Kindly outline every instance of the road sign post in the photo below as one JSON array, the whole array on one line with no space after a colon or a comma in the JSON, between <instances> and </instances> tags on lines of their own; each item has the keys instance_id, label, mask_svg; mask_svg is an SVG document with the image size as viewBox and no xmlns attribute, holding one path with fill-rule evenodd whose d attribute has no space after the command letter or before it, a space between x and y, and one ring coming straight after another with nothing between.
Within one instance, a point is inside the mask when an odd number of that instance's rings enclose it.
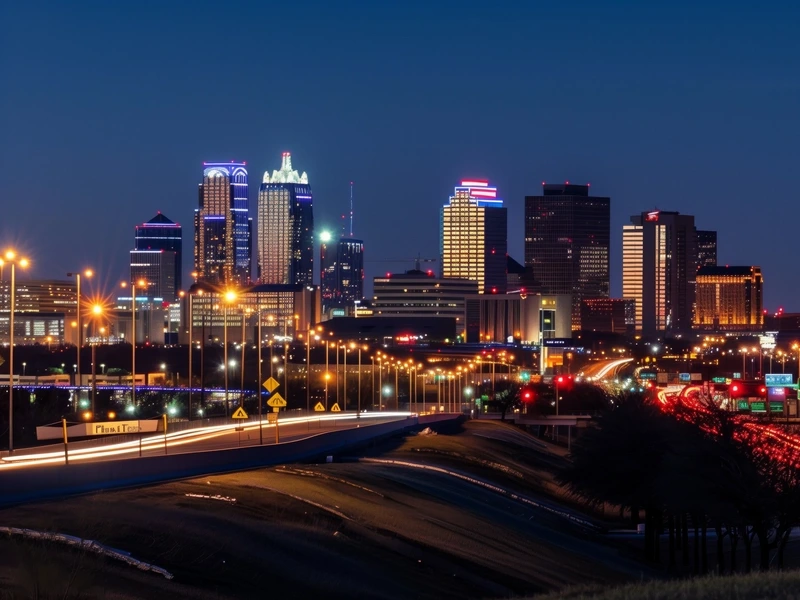
<instances>
[{"instance_id":1,"label":"road sign post","mask_svg":"<svg viewBox=\"0 0 800 600\"><path fill-rule=\"evenodd\" d=\"M64 444L65 461L65 465L68 465L68 443L67 424L66 419L62 417L62 424Z\"/></svg>"},{"instance_id":2,"label":"road sign post","mask_svg":"<svg viewBox=\"0 0 800 600\"><path fill-rule=\"evenodd\" d=\"M167 414L165 413L163 414L164 434L164 440L165 456L167 453Z\"/></svg>"},{"instance_id":3,"label":"road sign post","mask_svg":"<svg viewBox=\"0 0 800 600\"><path fill-rule=\"evenodd\" d=\"M268 423L274 423L275 427L275 443L279 443L278 419L278 409L274 408L274 412L268 414Z\"/></svg>"}]
</instances>

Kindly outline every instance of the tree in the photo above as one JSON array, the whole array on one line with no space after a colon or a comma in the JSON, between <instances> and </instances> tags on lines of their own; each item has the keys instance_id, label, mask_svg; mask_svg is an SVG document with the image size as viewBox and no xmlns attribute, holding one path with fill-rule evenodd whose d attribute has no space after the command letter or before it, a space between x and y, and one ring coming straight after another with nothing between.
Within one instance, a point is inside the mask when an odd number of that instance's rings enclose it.
<instances>
[{"instance_id":1,"label":"tree","mask_svg":"<svg viewBox=\"0 0 800 600\"><path fill-rule=\"evenodd\" d=\"M495 388L494 398L489 400L489 405L499 408L501 415L501 420L505 421L506 415L509 410L520 408L522 403L521 394L521 384L510 380L504 380L498 382Z\"/></svg>"}]
</instances>

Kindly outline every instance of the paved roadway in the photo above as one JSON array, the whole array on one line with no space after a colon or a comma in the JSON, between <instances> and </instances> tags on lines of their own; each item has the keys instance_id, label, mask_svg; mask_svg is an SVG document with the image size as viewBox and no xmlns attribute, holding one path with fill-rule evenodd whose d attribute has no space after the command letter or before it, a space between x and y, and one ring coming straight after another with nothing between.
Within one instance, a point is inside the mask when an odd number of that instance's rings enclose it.
<instances>
[{"instance_id":1,"label":"paved roadway","mask_svg":"<svg viewBox=\"0 0 800 600\"><path fill-rule=\"evenodd\" d=\"M609 378L613 379L616 375L619 369L628 363L632 362L633 358L621 358L619 359L610 359L593 362L585 366L582 371L581 376L587 379L594 380L601 380L605 378Z\"/></svg>"},{"instance_id":2,"label":"paved roadway","mask_svg":"<svg viewBox=\"0 0 800 600\"><path fill-rule=\"evenodd\" d=\"M104 444L98 445L96 441L71 443L69 450L69 462L92 462L139 457L141 448L141 456L158 456L216 450L222 450L259 444L259 420L250 420L240 425L234 423L189 429L167 433L166 444L164 434L147 434L131 440L132 436L109 436L103 439ZM342 413L334 415L286 418L278 423L280 443L293 441L336 430L349 429L408 418L413 413L401 412L386 413L363 413L360 417L355 413ZM0 471L7 469L29 468L42 465L60 464L64 462L64 448L63 443L15 451L13 456L0 458ZM267 423L266 418L262 421L263 444L275 444L275 425Z\"/></svg>"}]
</instances>

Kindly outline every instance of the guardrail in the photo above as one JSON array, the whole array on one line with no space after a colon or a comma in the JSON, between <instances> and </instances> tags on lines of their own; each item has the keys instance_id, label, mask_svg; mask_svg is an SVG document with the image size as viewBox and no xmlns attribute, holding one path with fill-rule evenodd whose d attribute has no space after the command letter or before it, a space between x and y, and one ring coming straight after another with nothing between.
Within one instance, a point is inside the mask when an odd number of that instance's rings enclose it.
<instances>
[{"instance_id":1,"label":"guardrail","mask_svg":"<svg viewBox=\"0 0 800 600\"><path fill-rule=\"evenodd\" d=\"M259 419L258 414L250 414L247 419L234 420L230 417L215 417L191 420L183 419L168 419L167 430L169 435L195 430L228 426L233 427L237 425L246 426L258 425ZM325 421L326 425L336 428L343 423L351 423L352 416L358 413L353 411L336 413L307 411L303 409L295 409L280 412L280 420L309 418L307 430L311 431L312 425L317 419ZM139 434L119 434L69 440L69 449L99 449L109 445L138 441L142 435L146 437L154 435L153 433ZM23 456L50 451L58 451L63 449L63 442L14 449L14 456ZM268 412L264 412L261 419L266 429ZM368 412L370 418L380 417L381 412ZM8 450L2 450L0 454L0 458L9 456ZM61 423L57 422L52 425L61 429ZM126 421L123 417L116 421ZM159 421L162 417L155 417Z\"/></svg>"},{"instance_id":2,"label":"guardrail","mask_svg":"<svg viewBox=\"0 0 800 600\"><path fill-rule=\"evenodd\" d=\"M140 458L39 466L31 469L16 469L0 472L0 505L10 505L96 491L153 484L172 480L259 468L272 465L309 459L343 451L370 441L440 421L458 419L461 415L408 416L404 419L383 423L362 423L360 427L321 433L295 441L268 445L159 456L147 456Z\"/></svg>"}]
</instances>

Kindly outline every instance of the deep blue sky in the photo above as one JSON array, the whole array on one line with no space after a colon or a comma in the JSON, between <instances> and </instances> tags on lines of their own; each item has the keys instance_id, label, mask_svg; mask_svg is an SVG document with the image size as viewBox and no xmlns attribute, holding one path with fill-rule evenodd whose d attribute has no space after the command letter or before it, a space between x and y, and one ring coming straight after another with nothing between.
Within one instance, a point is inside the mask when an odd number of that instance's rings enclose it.
<instances>
[{"instance_id":1,"label":"deep blue sky","mask_svg":"<svg viewBox=\"0 0 800 600\"><path fill-rule=\"evenodd\" d=\"M523 260L523 197L539 192L541 181L591 182L595 193L612 197L612 292L620 294L620 230L630 215L654 207L694 214L699 228L718 229L721 264L760 264L765 272L765 305L800 311L796 273L797 168L800 163L800 8L797 2L744 2L456 1L126 2L31 2L0 2L0 164L0 244L21 246L34 259L33 277L58 277L83 265L95 265L108 288L126 278L134 227L160 211L184 225L185 271L191 270L192 217L203 160L246 160L250 169L252 213L262 172L279 167L281 151L291 150L295 167L310 174L318 228L336 226L347 205L349 181L356 183L356 234L365 240L368 260L438 255L438 210L461 177L486 177L496 184L509 209L509 249L513 257ZM412 265L369 262L367 276Z\"/></svg>"}]
</instances>

